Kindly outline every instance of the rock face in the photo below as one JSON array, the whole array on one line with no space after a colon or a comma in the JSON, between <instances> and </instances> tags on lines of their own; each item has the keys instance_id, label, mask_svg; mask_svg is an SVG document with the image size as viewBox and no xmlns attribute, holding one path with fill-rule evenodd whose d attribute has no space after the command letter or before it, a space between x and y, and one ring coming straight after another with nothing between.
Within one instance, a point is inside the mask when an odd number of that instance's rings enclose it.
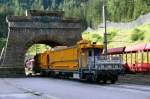
<instances>
[{"instance_id":1,"label":"rock face","mask_svg":"<svg viewBox=\"0 0 150 99\"><path fill-rule=\"evenodd\" d=\"M3 63L0 67L0 75L8 76L15 75L17 76L18 75L24 74L24 62L25 54L28 48L34 44L45 44L49 45L53 47L55 46L62 45L68 46L76 44L77 41L80 40L81 36L81 27L80 20L78 19L67 18L67 19L63 17L63 12L58 11L48 12L37 11L33 10L35 11L28 11L26 14L26 16L8 16L6 19L6 20L8 24L8 30L9 28L8 36L9 36L5 54Z\"/></svg>"}]
</instances>

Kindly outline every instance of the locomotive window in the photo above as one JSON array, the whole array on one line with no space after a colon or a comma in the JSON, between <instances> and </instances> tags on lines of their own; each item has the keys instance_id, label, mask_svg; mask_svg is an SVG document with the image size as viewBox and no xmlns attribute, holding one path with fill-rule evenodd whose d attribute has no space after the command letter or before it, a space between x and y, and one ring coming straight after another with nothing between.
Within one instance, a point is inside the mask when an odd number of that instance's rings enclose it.
<instances>
[{"instance_id":1,"label":"locomotive window","mask_svg":"<svg viewBox=\"0 0 150 99\"><path fill-rule=\"evenodd\" d=\"M97 48L94 49L94 54L95 56L99 56L100 52L101 51Z\"/></svg>"},{"instance_id":2,"label":"locomotive window","mask_svg":"<svg viewBox=\"0 0 150 99\"><path fill-rule=\"evenodd\" d=\"M90 56L92 56L92 51L93 50L89 49L88 54Z\"/></svg>"},{"instance_id":3,"label":"locomotive window","mask_svg":"<svg viewBox=\"0 0 150 99\"><path fill-rule=\"evenodd\" d=\"M93 55L98 56L100 55L100 50L97 48L93 49L89 49L88 52L88 56L95 56Z\"/></svg>"}]
</instances>

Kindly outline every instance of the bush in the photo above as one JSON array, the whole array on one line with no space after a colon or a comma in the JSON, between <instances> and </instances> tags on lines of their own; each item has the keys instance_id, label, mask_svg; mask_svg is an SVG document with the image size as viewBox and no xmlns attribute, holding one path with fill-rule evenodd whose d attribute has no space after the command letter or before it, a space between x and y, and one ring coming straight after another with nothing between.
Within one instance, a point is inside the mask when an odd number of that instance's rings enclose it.
<instances>
[{"instance_id":1,"label":"bush","mask_svg":"<svg viewBox=\"0 0 150 99\"><path fill-rule=\"evenodd\" d=\"M144 32L139 29L134 29L133 34L132 32L131 39L132 41L143 40L144 38Z\"/></svg>"},{"instance_id":2,"label":"bush","mask_svg":"<svg viewBox=\"0 0 150 99\"><path fill-rule=\"evenodd\" d=\"M103 37L102 37L98 34L92 34L92 41L95 42L103 42Z\"/></svg>"},{"instance_id":3,"label":"bush","mask_svg":"<svg viewBox=\"0 0 150 99\"><path fill-rule=\"evenodd\" d=\"M117 31L110 31L108 34L108 40L111 41L114 37L115 35L116 37Z\"/></svg>"}]
</instances>

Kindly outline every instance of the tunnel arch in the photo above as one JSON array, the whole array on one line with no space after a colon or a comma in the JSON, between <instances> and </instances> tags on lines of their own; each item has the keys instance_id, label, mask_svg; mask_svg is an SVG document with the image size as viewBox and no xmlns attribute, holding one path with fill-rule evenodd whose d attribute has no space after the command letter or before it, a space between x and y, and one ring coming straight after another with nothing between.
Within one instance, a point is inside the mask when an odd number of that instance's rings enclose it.
<instances>
[{"instance_id":1,"label":"tunnel arch","mask_svg":"<svg viewBox=\"0 0 150 99\"><path fill-rule=\"evenodd\" d=\"M26 50L31 46L34 44L43 44L48 45L52 47L59 46L66 46L66 43L62 41L59 41L59 39L53 37L49 37L46 35L38 35L31 38L32 39L27 40L24 46L25 46L25 50Z\"/></svg>"},{"instance_id":2,"label":"tunnel arch","mask_svg":"<svg viewBox=\"0 0 150 99\"><path fill-rule=\"evenodd\" d=\"M60 45L66 45L68 46L76 44L76 42L80 40L81 38L81 24L79 19L68 19L64 18L62 12L57 11L57 12L51 11L53 12L41 12L43 11L38 12L34 11L30 11L27 16L9 16L6 18L8 25L9 32L8 33L9 35L6 48L4 61L1 65L0 72L1 75L5 75L9 76L16 75L24 75L24 56L26 52L27 49L32 45L38 43L42 43L53 46ZM46 16L46 21L42 19L45 19Z\"/></svg>"}]
</instances>

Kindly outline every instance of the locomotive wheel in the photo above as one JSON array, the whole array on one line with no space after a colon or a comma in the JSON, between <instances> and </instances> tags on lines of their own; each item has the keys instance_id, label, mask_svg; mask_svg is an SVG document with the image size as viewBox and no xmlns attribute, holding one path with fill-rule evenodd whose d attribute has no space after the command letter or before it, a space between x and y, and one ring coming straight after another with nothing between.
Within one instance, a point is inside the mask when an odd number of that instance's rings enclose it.
<instances>
[{"instance_id":1,"label":"locomotive wheel","mask_svg":"<svg viewBox=\"0 0 150 99\"><path fill-rule=\"evenodd\" d=\"M29 72L28 77L32 77L32 73L30 73Z\"/></svg>"},{"instance_id":2,"label":"locomotive wheel","mask_svg":"<svg viewBox=\"0 0 150 99\"><path fill-rule=\"evenodd\" d=\"M105 80L104 78L102 81L103 84L106 84L107 82L106 78Z\"/></svg>"},{"instance_id":3,"label":"locomotive wheel","mask_svg":"<svg viewBox=\"0 0 150 99\"><path fill-rule=\"evenodd\" d=\"M100 83L100 79L98 77L96 80L96 83L100 84L98 83Z\"/></svg>"},{"instance_id":4,"label":"locomotive wheel","mask_svg":"<svg viewBox=\"0 0 150 99\"><path fill-rule=\"evenodd\" d=\"M111 81L111 84L113 84L117 81L114 79L115 78L111 79L110 83Z\"/></svg>"},{"instance_id":5,"label":"locomotive wheel","mask_svg":"<svg viewBox=\"0 0 150 99\"><path fill-rule=\"evenodd\" d=\"M113 84L118 80L118 76L116 75L112 75L111 81L110 79L111 84Z\"/></svg>"},{"instance_id":6,"label":"locomotive wheel","mask_svg":"<svg viewBox=\"0 0 150 99\"><path fill-rule=\"evenodd\" d=\"M94 80L94 79L93 75L86 75L86 81L91 82L95 81Z\"/></svg>"},{"instance_id":7,"label":"locomotive wheel","mask_svg":"<svg viewBox=\"0 0 150 99\"><path fill-rule=\"evenodd\" d=\"M101 75L98 75L95 81L97 82L95 83L99 83L97 84L102 83L102 79Z\"/></svg>"},{"instance_id":8,"label":"locomotive wheel","mask_svg":"<svg viewBox=\"0 0 150 99\"><path fill-rule=\"evenodd\" d=\"M48 74L44 71L40 71L42 72L40 73L42 77L46 77L47 75Z\"/></svg>"},{"instance_id":9,"label":"locomotive wheel","mask_svg":"<svg viewBox=\"0 0 150 99\"><path fill-rule=\"evenodd\" d=\"M102 84L106 84L107 82L107 76L103 75L102 80Z\"/></svg>"}]
</instances>

